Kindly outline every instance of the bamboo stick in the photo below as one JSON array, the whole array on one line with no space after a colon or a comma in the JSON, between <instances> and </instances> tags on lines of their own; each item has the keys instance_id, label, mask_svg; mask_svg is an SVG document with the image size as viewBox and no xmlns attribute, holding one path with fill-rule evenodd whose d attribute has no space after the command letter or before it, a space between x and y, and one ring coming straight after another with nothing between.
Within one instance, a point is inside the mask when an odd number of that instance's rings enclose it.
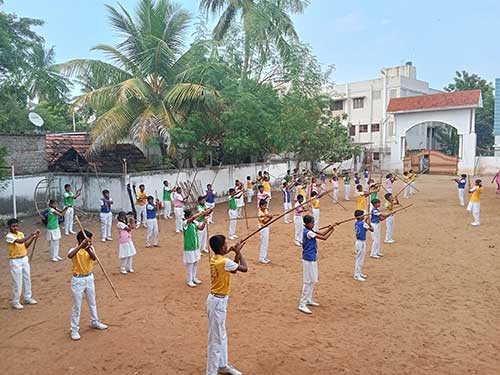
<instances>
[{"instance_id":1,"label":"bamboo stick","mask_svg":"<svg viewBox=\"0 0 500 375\"><path fill-rule=\"evenodd\" d=\"M105 270L96 253L94 248L94 253L96 257L96 260L113 291L116 298L120 301L121 301L121 299L118 293L109 276ZM74 218L77 223L79 226L85 238L85 239L90 240L87 236L85 231L77 215L75 215Z\"/></svg>"},{"instance_id":2,"label":"bamboo stick","mask_svg":"<svg viewBox=\"0 0 500 375\"><path fill-rule=\"evenodd\" d=\"M38 235L37 235L34 240L33 247L31 253L29 257L30 262L31 261L34 253L35 251L36 246L38 237L40 236Z\"/></svg>"},{"instance_id":3,"label":"bamboo stick","mask_svg":"<svg viewBox=\"0 0 500 375\"><path fill-rule=\"evenodd\" d=\"M287 214L292 212L296 210L296 207L286 211L279 215L275 218L271 220L267 223L255 231L249 234L240 241L242 244L265 228L269 226ZM330 192L334 190L332 189L318 195L318 199ZM309 200L302 203L302 206L304 206L311 202L309 202ZM316 199L316 197L315 197L311 199Z\"/></svg>"}]
</instances>

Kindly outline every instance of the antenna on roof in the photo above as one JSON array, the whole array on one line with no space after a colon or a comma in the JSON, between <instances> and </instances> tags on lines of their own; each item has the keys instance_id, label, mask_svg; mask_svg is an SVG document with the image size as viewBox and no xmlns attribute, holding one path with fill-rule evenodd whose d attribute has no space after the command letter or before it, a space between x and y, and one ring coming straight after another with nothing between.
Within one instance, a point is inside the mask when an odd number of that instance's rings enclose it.
<instances>
[{"instance_id":1,"label":"antenna on roof","mask_svg":"<svg viewBox=\"0 0 500 375\"><path fill-rule=\"evenodd\" d=\"M29 112L28 117L29 121L35 126L39 128L43 126L44 122L43 118L35 112Z\"/></svg>"}]
</instances>

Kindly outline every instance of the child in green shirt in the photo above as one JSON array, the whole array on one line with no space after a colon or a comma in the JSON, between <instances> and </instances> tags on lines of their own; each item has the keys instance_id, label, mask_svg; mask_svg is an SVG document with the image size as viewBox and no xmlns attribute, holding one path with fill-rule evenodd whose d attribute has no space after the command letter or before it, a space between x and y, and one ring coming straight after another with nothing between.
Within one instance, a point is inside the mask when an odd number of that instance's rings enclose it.
<instances>
[{"instance_id":1,"label":"child in green shirt","mask_svg":"<svg viewBox=\"0 0 500 375\"><path fill-rule=\"evenodd\" d=\"M229 197L228 201L229 209L229 239L234 240L237 238L236 233L236 221L238 217L238 213L236 199L240 198L243 192L236 193L236 190L233 188L229 188Z\"/></svg>"},{"instance_id":2,"label":"child in green shirt","mask_svg":"<svg viewBox=\"0 0 500 375\"><path fill-rule=\"evenodd\" d=\"M50 261L57 262L63 260L59 255L59 243L61 238L61 234L59 224L59 217L64 217L66 212L69 207L65 207L61 212L57 208L57 203L55 199L50 199L48 206L47 214L48 212L47 221L47 239L50 244Z\"/></svg>"},{"instance_id":3,"label":"child in green shirt","mask_svg":"<svg viewBox=\"0 0 500 375\"><path fill-rule=\"evenodd\" d=\"M198 231L204 230L207 218L208 210L199 211L196 215L193 215L191 210L185 210L184 214L185 219L183 223L184 245L183 260L186 266L187 272L187 278L186 282L189 287L196 287L197 284L201 284L201 281L197 277L197 267L201 256L200 251L200 244L198 236ZM196 220L204 215L205 219L201 223Z\"/></svg>"}]
</instances>

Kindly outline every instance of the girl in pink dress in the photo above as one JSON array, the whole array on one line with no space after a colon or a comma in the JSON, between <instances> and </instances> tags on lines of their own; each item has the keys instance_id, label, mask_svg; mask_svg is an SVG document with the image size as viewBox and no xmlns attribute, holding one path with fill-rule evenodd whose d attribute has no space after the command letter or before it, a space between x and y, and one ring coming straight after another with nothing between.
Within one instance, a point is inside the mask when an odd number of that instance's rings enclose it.
<instances>
[{"instance_id":1,"label":"girl in pink dress","mask_svg":"<svg viewBox=\"0 0 500 375\"><path fill-rule=\"evenodd\" d=\"M497 189L496 194L500 194L500 169L495 176L493 178L491 182L496 182L497 186Z\"/></svg>"}]
</instances>

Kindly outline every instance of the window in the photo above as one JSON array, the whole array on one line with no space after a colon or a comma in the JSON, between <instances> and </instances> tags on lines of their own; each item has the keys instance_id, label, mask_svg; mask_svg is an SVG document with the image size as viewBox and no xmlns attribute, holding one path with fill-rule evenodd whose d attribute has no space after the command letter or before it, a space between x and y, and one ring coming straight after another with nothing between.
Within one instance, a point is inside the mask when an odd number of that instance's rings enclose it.
<instances>
[{"instance_id":1,"label":"window","mask_svg":"<svg viewBox=\"0 0 500 375\"><path fill-rule=\"evenodd\" d=\"M353 108L356 109L360 109L364 107L364 98L354 98L353 101Z\"/></svg>"},{"instance_id":2,"label":"window","mask_svg":"<svg viewBox=\"0 0 500 375\"><path fill-rule=\"evenodd\" d=\"M394 136L394 121L389 121L388 124L387 132L388 134L386 135L390 136Z\"/></svg>"},{"instance_id":3,"label":"window","mask_svg":"<svg viewBox=\"0 0 500 375\"><path fill-rule=\"evenodd\" d=\"M373 152L372 157L374 161L379 161L380 159L380 153L378 152Z\"/></svg>"},{"instance_id":4,"label":"window","mask_svg":"<svg viewBox=\"0 0 500 375\"><path fill-rule=\"evenodd\" d=\"M374 90L372 94L372 96L373 100L377 100L381 99L381 90Z\"/></svg>"},{"instance_id":5,"label":"window","mask_svg":"<svg viewBox=\"0 0 500 375\"><path fill-rule=\"evenodd\" d=\"M349 128L349 135L351 136L355 136L356 134L356 129L354 125L350 125Z\"/></svg>"},{"instance_id":6,"label":"window","mask_svg":"<svg viewBox=\"0 0 500 375\"><path fill-rule=\"evenodd\" d=\"M368 131L368 125L359 125L359 133L367 133Z\"/></svg>"},{"instance_id":7,"label":"window","mask_svg":"<svg viewBox=\"0 0 500 375\"><path fill-rule=\"evenodd\" d=\"M371 124L371 132L379 132L380 130L380 124Z\"/></svg>"},{"instance_id":8,"label":"window","mask_svg":"<svg viewBox=\"0 0 500 375\"><path fill-rule=\"evenodd\" d=\"M333 111L342 111L343 109L343 100L332 100L330 104L330 109Z\"/></svg>"},{"instance_id":9,"label":"window","mask_svg":"<svg viewBox=\"0 0 500 375\"><path fill-rule=\"evenodd\" d=\"M390 89L389 96L391 98L396 98L397 96L397 89Z\"/></svg>"}]
</instances>

